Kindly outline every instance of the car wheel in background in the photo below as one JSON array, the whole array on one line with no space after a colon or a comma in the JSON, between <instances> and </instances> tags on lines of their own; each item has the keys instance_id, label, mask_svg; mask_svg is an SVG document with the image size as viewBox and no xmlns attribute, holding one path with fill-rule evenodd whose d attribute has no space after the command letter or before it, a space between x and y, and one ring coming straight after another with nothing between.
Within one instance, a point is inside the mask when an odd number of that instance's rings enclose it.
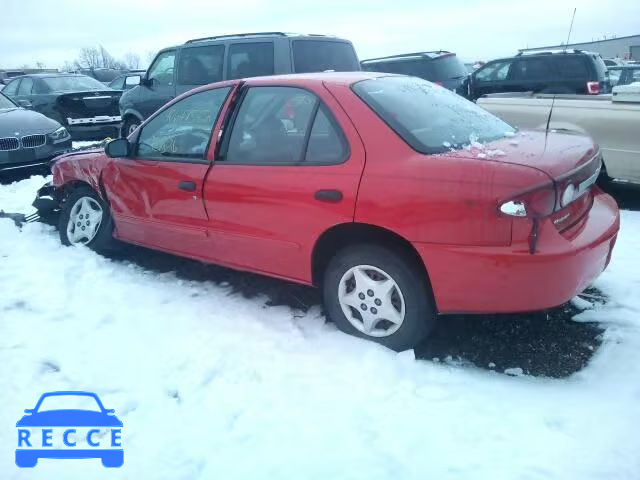
<instances>
[{"instance_id":1,"label":"car wheel in background","mask_svg":"<svg viewBox=\"0 0 640 480\"><path fill-rule=\"evenodd\" d=\"M126 138L138 128L140 124L139 120L133 117L127 117L123 124L122 129L122 137Z\"/></svg>"},{"instance_id":2,"label":"car wheel in background","mask_svg":"<svg viewBox=\"0 0 640 480\"><path fill-rule=\"evenodd\" d=\"M428 282L423 273L411 257L378 245L364 244L348 247L338 252L330 261L325 271L323 286L323 295L326 312L339 329L346 333L377 342L393 350L401 351L416 347L427 335L435 322L436 314Z\"/></svg>"},{"instance_id":3,"label":"car wheel in background","mask_svg":"<svg viewBox=\"0 0 640 480\"><path fill-rule=\"evenodd\" d=\"M61 208L58 227L61 241L64 245L72 245L76 246L85 245L98 252L106 251L113 248L115 241L113 237L113 222L108 205L98 196L94 190L87 186L74 188L65 200Z\"/></svg>"}]
</instances>

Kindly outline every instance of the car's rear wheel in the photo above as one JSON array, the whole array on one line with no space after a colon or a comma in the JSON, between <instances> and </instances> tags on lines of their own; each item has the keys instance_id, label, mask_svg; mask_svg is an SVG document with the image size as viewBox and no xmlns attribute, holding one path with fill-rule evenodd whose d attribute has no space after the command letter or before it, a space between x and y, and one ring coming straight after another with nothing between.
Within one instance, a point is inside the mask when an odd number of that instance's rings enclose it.
<instances>
[{"instance_id":1,"label":"car's rear wheel","mask_svg":"<svg viewBox=\"0 0 640 480\"><path fill-rule=\"evenodd\" d=\"M338 252L330 261L324 273L323 292L325 308L329 317L339 329L346 333L371 340L398 351L414 348L426 337L434 323L436 315L427 279L412 257L381 246L364 244L351 246Z\"/></svg>"},{"instance_id":2,"label":"car's rear wheel","mask_svg":"<svg viewBox=\"0 0 640 480\"><path fill-rule=\"evenodd\" d=\"M111 249L114 245L113 232L113 222L108 205L98 196L94 190L87 186L83 186L74 189L65 199L60 212L59 223L59 233L61 241L64 245L87 246L99 252Z\"/></svg>"}]
</instances>

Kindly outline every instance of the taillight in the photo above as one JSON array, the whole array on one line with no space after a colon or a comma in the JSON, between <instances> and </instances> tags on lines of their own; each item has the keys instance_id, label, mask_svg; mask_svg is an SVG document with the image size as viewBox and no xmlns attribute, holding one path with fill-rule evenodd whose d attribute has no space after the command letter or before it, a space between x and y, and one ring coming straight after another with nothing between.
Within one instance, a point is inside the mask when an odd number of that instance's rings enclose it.
<instances>
[{"instance_id":1,"label":"taillight","mask_svg":"<svg viewBox=\"0 0 640 480\"><path fill-rule=\"evenodd\" d=\"M598 82L587 82L587 90L588 94L599 94L600 92L600 83Z\"/></svg>"},{"instance_id":2,"label":"taillight","mask_svg":"<svg viewBox=\"0 0 640 480\"><path fill-rule=\"evenodd\" d=\"M554 212L556 204L556 190L553 184L549 183L535 189L526 191L511 198L510 200L502 202L499 206L499 211L508 216L536 218L546 217L550 215Z\"/></svg>"}]
</instances>

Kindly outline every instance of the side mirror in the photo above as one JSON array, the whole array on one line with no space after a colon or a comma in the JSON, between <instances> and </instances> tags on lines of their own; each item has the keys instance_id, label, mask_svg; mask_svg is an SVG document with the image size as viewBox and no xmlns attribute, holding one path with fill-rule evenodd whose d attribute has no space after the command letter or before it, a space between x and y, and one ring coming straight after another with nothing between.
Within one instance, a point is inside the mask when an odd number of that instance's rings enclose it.
<instances>
[{"instance_id":1,"label":"side mirror","mask_svg":"<svg viewBox=\"0 0 640 480\"><path fill-rule=\"evenodd\" d=\"M131 87L136 86L141 84L142 77L140 75L137 75L133 76L127 76L125 79L125 85L129 87Z\"/></svg>"},{"instance_id":2,"label":"side mirror","mask_svg":"<svg viewBox=\"0 0 640 480\"><path fill-rule=\"evenodd\" d=\"M145 76L146 77L140 77L139 84L146 87L152 87L154 81L153 78L149 78Z\"/></svg>"},{"instance_id":3,"label":"side mirror","mask_svg":"<svg viewBox=\"0 0 640 480\"><path fill-rule=\"evenodd\" d=\"M30 414L34 412L34 409L25 409L24 412Z\"/></svg>"},{"instance_id":4,"label":"side mirror","mask_svg":"<svg viewBox=\"0 0 640 480\"><path fill-rule=\"evenodd\" d=\"M104 409L104 413L108 414L112 414L116 411L113 409Z\"/></svg>"},{"instance_id":5,"label":"side mirror","mask_svg":"<svg viewBox=\"0 0 640 480\"><path fill-rule=\"evenodd\" d=\"M23 99L19 99L17 102L19 106L26 109L30 109L34 107L33 106L32 103L28 100Z\"/></svg>"},{"instance_id":6,"label":"side mirror","mask_svg":"<svg viewBox=\"0 0 640 480\"><path fill-rule=\"evenodd\" d=\"M105 151L106 155L111 158L117 158L128 157L130 154L131 146L126 138L121 138L110 141L106 146Z\"/></svg>"}]
</instances>

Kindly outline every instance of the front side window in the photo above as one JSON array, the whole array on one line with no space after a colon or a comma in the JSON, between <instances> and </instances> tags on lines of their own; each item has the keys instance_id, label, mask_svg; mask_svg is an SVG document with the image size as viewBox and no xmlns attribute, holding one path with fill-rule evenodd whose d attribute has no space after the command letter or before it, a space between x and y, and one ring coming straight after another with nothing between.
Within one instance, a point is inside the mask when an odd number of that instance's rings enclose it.
<instances>
[{"instance_id":1,"label":"front side window","mask_svg":"<svg viewBox=\"0 0 640 480\"><path fill-rule=\"evenodd\" d=\"M121 90L124 88L125 77L119 77L111 82L109 85L110 88Z\"/></svg>"},{"instance_id":2,"label":"front side window","mask_svg":"<svg viewBox=\"0 0 640 480\"><path fill-rule=\"evenodd\" d=\"M175 51L167 51L159 54L156 58L152 66L149 68L148 79L153 81L156 84L162 86L168 86L173 84L174 71L175 65Z\"/></svg>"},{"instance_id":3,"label":"front side window","mask_svg":"<svg viewBox=\"0 0 640 480\"><path fill-rule=\"evenodd\" d=\"M29 77L24 77L22 81L18 90L18 95L31 95L33 86L33 79Z\"/></svg>"},{"instance_id":4,"label":"front side window","mask_svg":"<svg viewBox=\"0 0 640 480\"><path fill-rule=\"evenodd\" d=\"M499 61L490 63L476 71L473 75L474 79L480 81L485 82L502 81L506 80L512 61L510 60L503 61Z\"/></svg>"},{"instance_id":5,"label":"front side window","mask_svg":"<svg viewBox=\"0 0 640 480\"><path fill-rule=\"evenodd\" d=\"M17 94L17 92L18 86L21 80L20 79L16 79L7 84L2 91L4 94L13 96Z\"/></svg>"},{"instance_id":6,"label":"front side window","mask_svg":"<svg viewBox=\"0 0 640 480\"><path fill-rule=\"evenodd\" d=\"M514 133L513 128L495 116L471 102L448 90L417 78L403 77L382 77L358 82L352 86L355 93L386 123L407 143L418 152L428 154L444 153L452 149L459 149L474 142L490 142Z\"/></svg>"},{"instance_id":7,"label":"front side window","mask_svg":"<svg viewBox=\"0 0 640 480\"><path fill-rule=\"evenodd\" d=\"M252 87L246 94L235 119L227 149L226 161L234 163L255 164L294 164L302 161L308 129L309 129L319 101L315 95L303 89L288 87Z\"/></svg>"},{"instance_id":8,"label":"front side window","mask_svg":"<svg viewBox=\"0 0 640 480\"><path fill-rule=\"evenodd\" d=\"M1 91L0 93L0 110L7 109L13 109L18 107L10 100L6 97L4 95Z\"/></svg>"},{"instance_id":9,"label":"front side window","mask_svg":"<svg viewBox=\"0 0 640 480\"><path fill-rule=\"evenodd\" d=\"M609 74L611 85L612 87L618 85L621 77L622 71L622 69L609 69Z\"/></svg>"},{"instance_id":10,"label":"front side window","mask_svg":"<svg viewBox=\"0 0 640 480\"><path fill-rule=\"evenodd\" d=\"M179 101L160 113L144 126L138 140L137 157L153 159L178 160L184 159L197 160L204 160L211 133L230 88L226 87L196 93Z\"/></svg>"},{"instance_id":11,"label":"front side window","mask_svg":"<svg viewBox=\"0 0 640 480\"><path fill-rule=\"evenodd\" d=\"M229 47L228 64L227 68L228 72L228 79L233 79L271 75L274 73L274 51L272 42L261 42L259 43L243 43L233 44Z\"/></svg>"},{"instance_id":12,"label":"front side window","mask_svg":"<svg viewBox=\"0 0 640 480\"><path fill-rule=\"evenodd\" d=\"M359 71L359 64L353 46L349 43L343 42L312 40L295 40L293 44L294 67L295 73L321 72L330 70L335 71Z\"/></svg>"},{"instance_id":13,"label":"front side window","mask_svg":"<svg viewBox=\"0 0 640 480\"><path fill-rule=\"evenodd\" d=\"M185 48L181 50L178 71L178 83L181 85L204 85L221 81L223 78L223 73L224 45L210 45L206 46Z\"/></svg>"}]
</instances>

